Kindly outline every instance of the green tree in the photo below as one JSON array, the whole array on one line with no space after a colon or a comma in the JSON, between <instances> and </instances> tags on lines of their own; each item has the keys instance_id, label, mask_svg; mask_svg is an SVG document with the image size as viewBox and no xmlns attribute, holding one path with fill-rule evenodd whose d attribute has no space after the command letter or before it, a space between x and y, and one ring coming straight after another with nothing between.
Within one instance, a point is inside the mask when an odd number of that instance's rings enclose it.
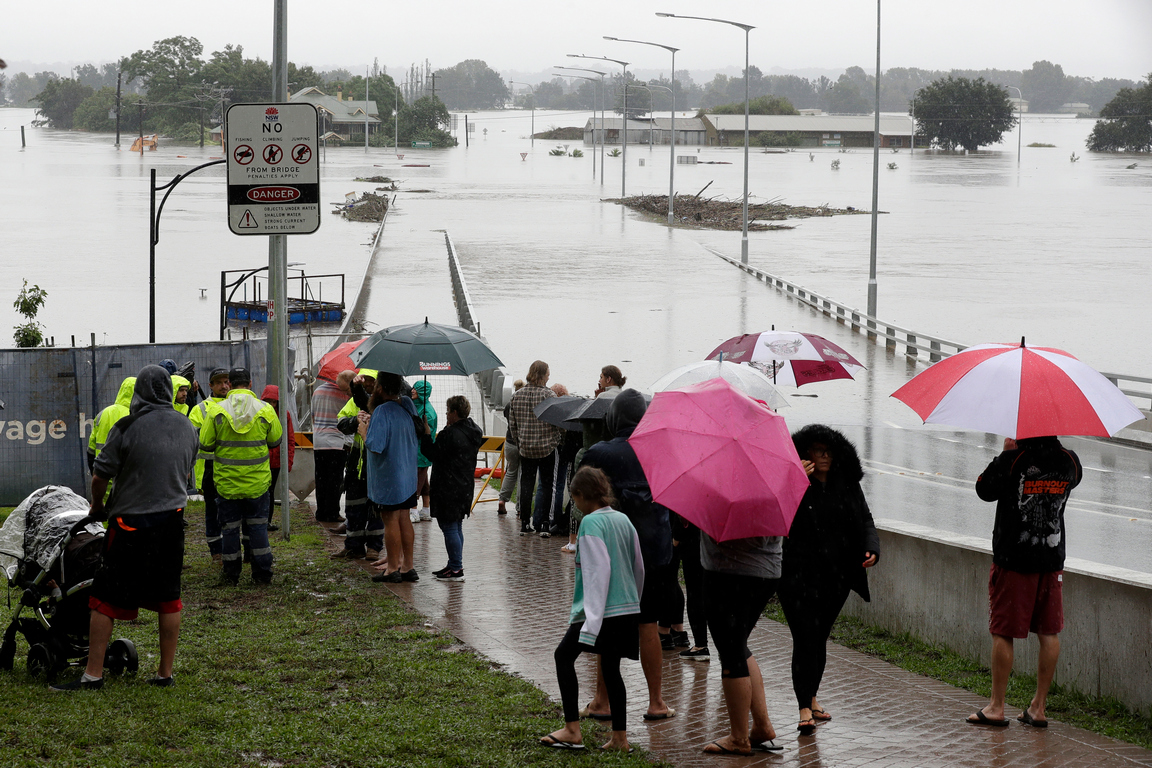
<instances>
[{"instance_id":1,"label":"green tree","mask_svg":"<svg viewBox=\"0 0 1152 768\"><path fill-rule=\"evenodd\" d=\"M22 289L13 305L19 314L26 318L26 322L14 327L15 332L14 339L17 347L24 348L39 346L43 340L43 326L34 319L43 305L48 293L35 284L30 289L25 278Z\"/></svg>"},{"instance_id":2,"label":"green tree","mask_svg":"<svg viewBox=\"0 0 1152 768\"><path fill-rule=\"evenodd\" d=\"M824 92L823 99L826 112L838 114L867 114L873 111L873 100L866 98L861 91L858 81L845 74L840 76L837 82ZM874 85L869 86L874 89ZM861 69L857 67L853 69Z\"/></svg>"},{"instance_id":3,"label":"green tree","mask_svg":"<svg viewBox=\"0 0 1152 768\"><path fill-rule=\"evenodd\" d=\"M147 93L146 130L170 133L191 120L198 120L195 111L188 108L201 106L196 97L201 93L203 61L200 57L204 48L197 39L179 36L156 41L151 50L138 50L124 61L124 74L129 79L140 78Z\"/></svg>"},{"instance_id":4,"label":"green tree","mask_svg":"<svg viewBox=\"0 0 1152 768\"><path fill-rule=\"evenodd\" d=\"M34 102L37 94L41 93L49 82L58 78L57 73L44 71L31 76L24 72L20 72L13 75L8 83L7 90L8 97L14 106L21 107L31 106Z\"/></svg>"},{"instance_id":5,"label":"green tree","mask_svg":"<svg viewBox=\"0 0 1152 768\"><path fill-rule=\"evenodd\" d=\"M471 59L460 62L451 68L436 70L436 93L448 108L460 110L491 109L501 106L510 98L510 92L502 77L483 61L478 59Z\"/></svg>"},{"instance_id":6,"label":"green tree","mask_svg":"<svg viewBox=\"0 0 1152 768\"><path fill-rule=\"evenodd\" d=\"M35 98L38 103L37 114L43 118L43 122L55 128L65 130L72 129L74 113L83 101L93 94L92 88L72 79L57 79L49 82Z\"/></svg>"},{"instance_id":7,"label":"green tree","mask_svg":"<svg viewBox=\"0 0 1152 768\"><path fill-rule=\"evenodd\" d=\"M949 76L918 90L915 96L915 117L917 121L917 135L927 139L944 149L951 150L959 146L974 152L979 146L995 143L1016 124L1016 118L1005 88L988 82L981 78L974 80Z\"/></svg>"},{"instance_id":8,"label":"green tree","mask_svg":"<svg viewBox=\"0 0 1152 768\"><path fill-rule=\"evenodd\" d=\"M767 95L754 98L749 101L749 114L762 115L795 115L799 114L790 101L782 97ZM721 105L705 111L712 114L744 114L744 104L742 100L740 102ZM698 115L704 114L703 109Z\"/></svg>"},{"instance_id":9,"label":"green tree","mask_svg":"<svg viewBox=\"0 0 1152 768\"><path fill-rule=\"evenodd\" d=\"M97 91L86 99L77 107L73 116L73 128L94 132L107 132L114 129L115 121L113 117L109 117L109 112L115 109L116 99L116 93L115 88L106 86Z\"/></svg>"},{"instance_id":10,"label":"green tree","mask_svg":"<svg viewBox=\"0 0 1152 768\"><path fill-rule=\"evenodd\" d=\"M454 147L458 142L444 128L451 121L446 105L437 97L425 96L407 105L402 105L399 117L399 130L402 142L421 141L430 141L434 147Z\"/></svg>"},{"instance_id":11,"label":"green tree","mask_svg":"<svg viewBox=\"0 0 1152 768\"><path fill-rule=\"evenodd\" d=\"M1025 99L1029 102L1028 107L1031 112L1055 112L1068 100L1074 84L1066 78L1060 65L1055 65L1048 61L1035 61L1031 69L1021 72L1020 87Z\"/></svg>"},{"instance_id":12,"label":"green tree","mask_svg":"<svg viewBox=\"0 0 1152 768\"><path fill-rule=\"evenodd\" d=\"M1111 151L1152 152L1152 74L1148 74L1147 82L1135 88L1123 88L1100 111L1101 120L1097 122L1087 141L1087 148L1092 151Z\"/></svg>"}]
</instances>

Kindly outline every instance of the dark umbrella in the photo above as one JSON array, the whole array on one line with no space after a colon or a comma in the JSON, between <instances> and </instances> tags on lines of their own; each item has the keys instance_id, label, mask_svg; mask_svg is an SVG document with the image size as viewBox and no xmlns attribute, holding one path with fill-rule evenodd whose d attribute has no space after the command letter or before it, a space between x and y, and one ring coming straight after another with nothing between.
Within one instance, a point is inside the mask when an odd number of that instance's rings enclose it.
<instances>
[{"instance_id":1,"label":"dark umbrella","mask_svg":"<svg viewBox=\"0 0 1152 768\"><path fill-rule=\"evenodd\" d=\"M430 323L426 318L424 323L392 326L377 332L366 339L349 355L357 367L364 367L405 376L416 375L468 375L503 366L502 362L480 338L464 328Z\"/></svg>"},{"instance_id":2,"label":"dark umbrella","mask_svg":"<svg viewBox=\"0 0 1152 768\"><path fill-rule=\"evenodd\" d=\"M423 323L417 324L391 326L373 334L351 353L350 357L357 367L366 367L402 375L468 375L502 366L502 362L478 336L460 327L428 323L427 318Z\"/></svg>"},{"instance_id":3,"label":"dark umbrella","mask_svg":"<svg viewBox=\"0 0 1152 768\"><path fill-rule=\"evenodd\" d=\"M568 419L569 422L599 421L605 419L615 397L599 397L586 401L581 408L576 409ZM652 395L644 394L645 403L651 403Z\"/></svg>"},{"instance_id":4,"label":"dark umbrella","mask_svg":"<svg viewBox=\"0 0 1152 768\"><path fill-rule=\"evenodd\" d=\"M541 422L576 432L582 431L580 424L569 420L574 412L584 406L589 400L575 396L559 396L543 400L534 407L534 414Z\"/></svg>"}]
</instances>

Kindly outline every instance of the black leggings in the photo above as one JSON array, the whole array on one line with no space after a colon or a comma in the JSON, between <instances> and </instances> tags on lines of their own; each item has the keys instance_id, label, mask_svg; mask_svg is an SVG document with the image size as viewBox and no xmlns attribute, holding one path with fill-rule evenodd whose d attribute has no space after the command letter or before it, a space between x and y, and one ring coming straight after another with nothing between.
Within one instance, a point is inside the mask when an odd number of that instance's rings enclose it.
<instances>
[{"instance_id":1,"label":"black leggings","mask_svg":"<svg viewBox=\"0 0 1152 768\"><path fill-rule=\"evenodd\" d=\"M707 622L722 666L722 678L749 678L747 659L753 655L747 645L747 639L770 599L777 590L779 580L704 570L704 589L706 601Z\"/></svg>"},{"instance_id":2,"label":"black leggings","mask_svg":"<svg viewBox=\"0 0 1152 768\"><path fill-rule=\"evenodd\" d=\"M662 608L660 626L667 627L683 622L686 607L688 620L693 637L695 647L708 648L707 621L703 588L703 571L700 561L698 539L681 540L673 549L673 559L670 565L670 573L665 591L665 601ZM681 563L683 567L684 581L684 592L680 587L678 573Z\"/></svg>"},{"instance_id":3,"label":"black leggings","mask_svg":"<svg viewBox=\"0 0 1152 768\"><path fill-rule=\"evenodd\" d=\"M812 700L817 694L826 664L826 646L832 627L846 600L850 590L845 580L834 573L789 573L781 581L780 600L793 640L791 672L798 708L810 708Z\"/></svg>"},{"instance_id":4,"label":"black leggings","mask_svg":"<svg viewBox=\"0 0 1152 768\"><path fill-rule=\"evenodd\" d=\"M557 677L563 706L565 723L579 721L579 687L574 663L581 653L593 651L591 647L580 643L579 637L583 622L569 624L568 630L554 653ZM600 664L612 715L612 730L621 731L626 730L626 689L620 671L621 656L604 652L600 652ZM613 619L604 619L605 625ZM601 631L608 630L606 626Z\"/></svg>"}]
</instances>

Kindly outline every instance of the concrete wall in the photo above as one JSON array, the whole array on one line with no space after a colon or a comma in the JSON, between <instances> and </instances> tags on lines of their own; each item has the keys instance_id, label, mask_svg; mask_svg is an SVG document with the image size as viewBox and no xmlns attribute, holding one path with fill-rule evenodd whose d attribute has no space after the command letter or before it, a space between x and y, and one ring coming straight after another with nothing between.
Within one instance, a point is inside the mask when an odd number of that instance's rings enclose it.
<instances>
[{"instance_id":1,"label":"concrete wall","mask_svg":"<svg viewBox=\"0 0 1152 768\"><path fill-rule=\"evenodd\" d=\"M892 520L876 520L880 531L882 560L870 573L871 604L852 594L843 612L890 631L904 632L990 664L991 638L988 632L988 575L992 560L990 541L954 534ZM1070 558L1066 562L1063 588L1065 627L1061 635L1062 649L1055 682L1090 695L1114 697L1137 711L1152 711L1152 575ZM1034 636L1016 643L1015 671L1035 675L1038 646Z\"/></svg>"}]
</instances>

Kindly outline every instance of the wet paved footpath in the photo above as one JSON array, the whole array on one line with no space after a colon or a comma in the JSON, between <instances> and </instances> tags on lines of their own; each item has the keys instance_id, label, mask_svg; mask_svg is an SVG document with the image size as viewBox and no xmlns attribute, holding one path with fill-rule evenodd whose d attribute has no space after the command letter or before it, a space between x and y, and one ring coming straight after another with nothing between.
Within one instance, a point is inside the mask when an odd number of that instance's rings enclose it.
<instances>
[{"instance_id":1,"label":"wet paved footpath","mask_svg":"<svg viewBox=\"0 0 1152 768\"><path fill-rule=\"evenodd\" d=\"M673 652L664 652L664 699L679 712L670 720L650 724L641 720L648 700L640 663L626 660L621 666L628 689L628 739L676 766L770 766L910 768L1019 766L1023 768L1073 766L1116 768L1152 765L1152 752L1053 721L1046 731L1027 727L1013 720L1020 712L1010 708L1008 729L965 725L964 718L987 702L975 695L831 643L819 700L834 718L809 737L798 736L789 672L791 642L787 627L763 618L749 641L763 673L769 712L784 753L736 757L704 755L701 746L727 732L727 718L721 690L719 663L684 662ZM439 583L429 574L446 563L442 534L435 522L416 525L415 560L421 580L414 584L382 585L427 617L428 621L559 700L552 655L566 628L572 592L574 558L559 550L565 539L519 535L515 515L497 516L494 504L481 504L465 524L464 583ZM581 685L581 706L591 698L595 656L581 655L577 667ZM333 550L342 540L331 535Z\"/></svg>"}]
</instances>

